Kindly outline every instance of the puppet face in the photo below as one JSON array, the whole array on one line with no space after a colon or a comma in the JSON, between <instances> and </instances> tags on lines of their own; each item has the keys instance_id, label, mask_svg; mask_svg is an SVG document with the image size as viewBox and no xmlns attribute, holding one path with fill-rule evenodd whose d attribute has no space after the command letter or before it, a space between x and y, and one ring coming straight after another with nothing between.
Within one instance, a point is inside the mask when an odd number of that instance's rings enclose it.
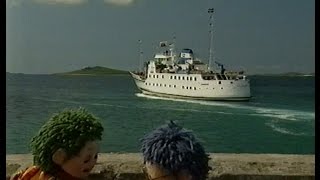
<instances>
[{"instance_id":1,"label":"puppet face","mask_svg":"<svg viewBox=\"0 0 320 180\"><path fill-rule=\"evenodd\" d=\"M187 173L188 172L182 171L177 174L172 174L166 170L165 170L159 166L155 164L152 164L147 162L145 166L146 172L149 180L191 180L192 178L192 176Z\"/></svg>"},{"instance_id":2,"label":"puppet face","mask_svg":"<svg viewBox=\"0 0 320 180\"><path fill-rule=\"evenodd\" d=\"M75 177L80 178L84 178L88 176L90 172L93 168L97 161L97 159L99 148L97 142L93 141L89 141L85 145L81 150L79 154L65 161L61 164L62 169L67 173Z\"/></svg>"}]
</instances>

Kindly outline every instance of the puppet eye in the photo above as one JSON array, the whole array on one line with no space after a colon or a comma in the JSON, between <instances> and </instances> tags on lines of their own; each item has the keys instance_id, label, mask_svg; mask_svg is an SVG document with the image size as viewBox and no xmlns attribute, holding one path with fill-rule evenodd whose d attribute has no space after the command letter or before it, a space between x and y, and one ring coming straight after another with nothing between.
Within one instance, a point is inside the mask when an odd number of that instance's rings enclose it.
<instances>
[{"instance_id":1,"label":"puppet eye","mask_svg":"<svg viewBox=\"0 0 320 180\"><path fill-rule=\"evenodd\" d=\"M90 161L91 157L89 156L87 156L84 162L84 163L88 163Z\"/></svg>"}]
</instances>

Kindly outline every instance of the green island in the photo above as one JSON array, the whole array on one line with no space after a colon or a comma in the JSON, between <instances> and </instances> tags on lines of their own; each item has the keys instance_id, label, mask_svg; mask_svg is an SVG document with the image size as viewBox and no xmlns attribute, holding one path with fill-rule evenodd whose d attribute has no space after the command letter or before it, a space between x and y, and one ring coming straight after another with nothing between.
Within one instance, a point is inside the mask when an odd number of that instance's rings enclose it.
<instances>
[{"instance_id":1,"label":"green island","mask_svg":"<svg viewBox=\"0 0 320 180\"><path fill-rule=\"evenodd\" d=\"M252 74L249 76L281 76L286 77L290 76L288 77L303 76L315 76L315 73L308 73L292 72L287 72L285 73L269 74Z\"/></svg>"},{"instance_id":2,"label":"green island","mask_svg":"<svg viewBox=\"0 0 320 180\"><path fill-rule=\"evenodd\" d=\"M82 69L69 72L59 73L55 73L52 75L65 75L69 76L86 75L90 76L109 75L129 75L129 73L128 71L113 69L105 67L99 66L96 66L92 67L86 67ZM291 72L286 72L284 73L262 73L246 74L249 76L266 76L285 77L296 77L315 76L315 73L311 73ZM18 73L6 72L6 75L14 74L18 74L22 75L25 73Z\"/></svg>"},{"instance_id":3,"label":"green island","mask_svg":"<svg viewBox=\"0 0 320 180\"><path fill-rule=\"evenodd\" d=\"M99 66L96 66L92 67L86 67L82 69L69 72L61 73L56 73L53 75L91 75L95 76L100 75L128 75L129 73L130 72L126 71L114 69Z\"/></svg>"}]
</instances>

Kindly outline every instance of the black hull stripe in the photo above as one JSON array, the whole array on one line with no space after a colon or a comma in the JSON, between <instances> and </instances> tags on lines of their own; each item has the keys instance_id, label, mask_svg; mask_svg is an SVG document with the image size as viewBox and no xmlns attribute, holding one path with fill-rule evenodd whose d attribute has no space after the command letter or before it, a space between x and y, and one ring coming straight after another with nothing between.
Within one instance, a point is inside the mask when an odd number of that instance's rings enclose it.
<instances>
[{"instance_id":1,"label":"black hull stripe","mask_svg":"<svg viewBox=\"0 0 320 180\"><path fill-rule=\"evenodd\" d=\"M211 98L205 97L195 97L189 96L175 95L164 93L158 93L147 90L143 88L141 88L137 87L142 91L144 91L148 92L152 95L160 97L173 97L187 99L205 100L209 100L222 101L247 101L252 97L216 97L218 98L210 97Z\"/></svg>"}]
</instances>

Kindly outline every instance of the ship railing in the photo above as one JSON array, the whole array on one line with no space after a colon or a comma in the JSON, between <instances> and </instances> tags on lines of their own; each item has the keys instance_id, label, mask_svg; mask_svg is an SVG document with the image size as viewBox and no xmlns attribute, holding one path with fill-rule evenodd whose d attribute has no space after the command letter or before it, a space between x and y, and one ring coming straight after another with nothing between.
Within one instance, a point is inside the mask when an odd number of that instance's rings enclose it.
<instances>
[{"instance_id":1,"label":"ship railing","mask_svg":"<svg viewBox=\"0 0 320 180\"><path fill-rule=\"evenodd\" d=\"M143 80L147 78L147 76L144 72L138 71L133 71L132 73L136 76L137 76L141 79Z\"/></svg>"}]
</instances>

